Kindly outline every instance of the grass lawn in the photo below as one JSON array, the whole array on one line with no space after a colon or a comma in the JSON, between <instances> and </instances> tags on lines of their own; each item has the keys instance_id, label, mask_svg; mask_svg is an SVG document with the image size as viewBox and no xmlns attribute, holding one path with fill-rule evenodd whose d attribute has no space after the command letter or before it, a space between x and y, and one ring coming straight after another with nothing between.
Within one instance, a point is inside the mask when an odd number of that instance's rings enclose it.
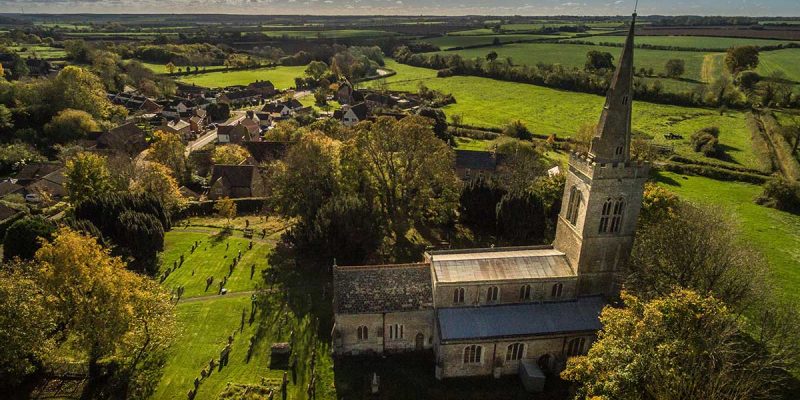
<instances>
[{"instance_id":1,"label":"grass lawn","mask_svg":"<svg viewBox=\"0 0 800 400\"><path fill-rule=\"evenodd\" d=\"M26 45L28 44L23 44L21 45L9 47L10 50L16 51L19 56L23 58L29 58L29 57L45 59L45 60L58 59L66 57L66 50L47 46L35 44ZM25 52L21 50L25 48Z\"/></svg>"},{"instance_id":2,"label":"grass lawn","mask_svg":"<svg viewBox=\"0 0 800 400\"><path fill-rule=\"evenodd\" d=\"M800 216L757 205L752 200L763 191L760 186L734 182L724 182L701 177L687 176L666 172L661 172L658 179L659 183L689 201L712 206L725 211L739 224L743 240L749 242L764 255L769 265L774 284L778 287L783 296L796 304L800 304L800 237Z\"/></svg>"},{"instance_id":3,"label":"grass lawn","mask_svg":"<svg viewBox=\"0 0 800 400\"><path fill-rule=\"evenodd\" d=\"M496 51L500 60L511 58L514 64L521 65L536 65L537 63L556 64L573 67L583 68L586 61L587 52L594 50L612 53L616 61L621 53L621 48L612 48L600 46L557 43L519 43L506 45L451 51L443 54L459 53L465 58L485 57L491 51ZM664 71L664 66L669 59L678 58L685 60L686 64L686 73L683 77L694 80L700 80L702 67L705 53L690 51L674 51L635 49L636 68L652 68L656 74Z\"/></svg>"},{"instance_id":4,"label":"grass lawn","mask_svg":"<svg viewBox=\"0 0 800 400\"><path fill-rule=\"evenodd\" d=\"M249 70L225 71L220 71L180 77L181 82L207 87L215 88L239 85L246 85L257 80L270 80L279 89L286 89L294 86L294 79L303 75L306 67L304 66L281 66L272 68L264 68Z\"/></svg>"},{"instance_id":5,"label":"grass lawn","mask_svg":"<svg viewBox=\"0 0 800 400\"><path fill-rule=\"evenodd\" d=\"M746 45L765 46L769 46L793 42L786 40L778 40L747 38L717 37L691 36L637 36L634 41L638 44L643 44L663 46L672 46L686 48L713 49L725 49L729 47ZM586 41L594 43L624 43L626 37L621 35L619 36L600 36L588 37L574 40Z\"/></svg>"},{"instance_id":6,"label":"grass lawn","mask_svg":"<svg viewBox=\"0 0 800 400\"><path fill-rule=\"evenodd\" d=\"M761 52L759 56L759 65L756 71L763 76L768 76L777 71L782 71L786 76L786 78L798 83L800 83L800 57L800 48L794 48L765 52Z\"/></svg>"},{"instance_id":7,"label":"grass lawn","mask_svg":"<svg viewBox=\"0 0 800 400\"><path fill-rule=\"evenodd\" d=\"M144 66L148 68L155 73L160 74L167 74L166 64L159 64L155 63L141 62ZM225 66L219 65L213 66L199 66L201 74L204 71L212 71L221 70L225 69ZM187 66L178 66L183 71ZM192 66L192 70L194 70L194 66Z\"/></svg>"},{"instance_id":8,"label":"grass lawn","mask_svg":"<svg viewBox=\"0 0 800 400\"><path fill-rule=\"evenodd\" d=\"M330 357L329 340L317 338L317 331L328 331L327 326L319 329L314 315L329 315L330 299L321 299L318 290L307 290L279 283L262 293L258 301L260 305L251 325L249 320L252 304L249 291L266 285L260 273L250 280L248 262L255 261L260 271L268 268L265 257L271 248L270 244L261 242L244 255L240 265L228 281L229 295L217 296L215 288L211 297L195 297L204 295L205 276L212 275L218 278L227 273L227 260L250 242L237 230L230 236L218 236L219 229L208 227L224 225L224 221L211 218L194 218L190 227L184 228L182 223L167 234L165 251L162 257L165 265L169 266L182 254L187 255L184 265L171 274L163 284L168 289L182 284L187 291L176 307L178 322L178 338L169 352L167 361L153 399L172 399L185 398L188 390L192 388L194 379L212 358L218 359L220 352L227 343L229 335L234 337L228 366L214 372L201 383L195 400L216 399L228 383L257 384L264 380L268 385L279 388L284 369L270 369L270 347L274 342L289 342L294 331L294 352L297 358L295 369L289 369L288 399L305 398L305 391L311 378L309 367L312 354L316 353L317 394L319 399L335 399L335 389L333 383L333 362ZM326 312L312 313L311 292L315 296L317 304L327 304ZM248 362L247 350L251 336L255 338L255 350ZM195 240L202 240L200 247L191 255L189 251ZM239 333L243 309L247 317L243 330ZM244 226L243 218L237 218L233 224L240 228ZM268 219L264 227L273 226ZM257 223L258 217L248 217ZM190 269L196 269L193 277ZM276 392L276 400L281 394Z\"/></svg>"}]
</instances>

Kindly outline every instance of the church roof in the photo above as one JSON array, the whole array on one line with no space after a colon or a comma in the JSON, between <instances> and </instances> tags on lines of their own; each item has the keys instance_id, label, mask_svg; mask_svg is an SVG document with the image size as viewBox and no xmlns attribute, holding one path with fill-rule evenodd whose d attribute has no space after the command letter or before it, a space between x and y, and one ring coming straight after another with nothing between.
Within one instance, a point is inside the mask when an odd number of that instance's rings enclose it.
<instances>
[{"instance_id":1,"label":"church roof","mask_svg":"<svg viewBox=\"0 0 800 400\"><path fill-rule=\"evenodd\" d=\"M430 277L430 266L426 263L386 265L347 267L334 267L334 312L347 314L392 312L424 310L432 308L432 285Z\"/></svg>"},{"instance_id":2,"label":"church roof","mask_svg":"<svg viewBox=\"0 0 800 400\"><path fill-rule=\"evenodd\" d=\"M437 310L437 320L441 341L537 336L573 332L598 331L602 326L598 318L606 302L600 297L584 297L575 301L563 302L537 303L476 307L444 308Z\"/></svg>"},{"instance_id":3,"label":"church roof","mask_svg":"<svg viewBox=\"0 0 800 400\"><path fill-rule=\"evenodd\" d=\"M433 266L434 278L438 283L485 282L492 281L521 280L563 278L577 277L569 264L564 253L554 249L550 246L453 250L432 252L428 253L428 257Z\"/></svg>"}]
</instances>

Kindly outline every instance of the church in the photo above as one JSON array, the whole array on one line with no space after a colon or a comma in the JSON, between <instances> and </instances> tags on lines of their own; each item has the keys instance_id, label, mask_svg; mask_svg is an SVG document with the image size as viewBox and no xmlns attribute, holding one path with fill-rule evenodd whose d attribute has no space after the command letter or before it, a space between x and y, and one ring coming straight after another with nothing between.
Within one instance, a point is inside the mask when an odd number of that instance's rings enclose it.
<instances>
[{"instance_id":1,"label":"church","mask_svg":"<svg viewBox=\"0 0 800 400\"><path fill-rule=\"evenodd\" d=\"M649 165L630 159L635 12L588 154L575 153L570 156L561 211L557 221L556 236L553 245L435 251L425 252L423 262L410 264L354 266L334 266L334 315L333 344L336 355L389 353L432 350L436 361L436 378L474 376L498 376L518 373L521 362L545 370L560 371L569 357L586 353L601 326L598 317L608 298L617 295L621 287L620 274L630 255L645 182L649 174Z\"/></svg>"}]
</instances>

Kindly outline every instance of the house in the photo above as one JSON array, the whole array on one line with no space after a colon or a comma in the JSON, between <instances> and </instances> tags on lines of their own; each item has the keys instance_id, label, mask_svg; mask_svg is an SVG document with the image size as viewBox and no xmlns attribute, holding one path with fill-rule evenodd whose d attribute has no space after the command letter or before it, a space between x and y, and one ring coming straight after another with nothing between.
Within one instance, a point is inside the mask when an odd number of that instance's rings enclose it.
<instances>
[{"instance_id":1,"label":"house","mask_svg":"<svg viewBox=\"0 0 800 400\"><path fill-rule=\"evenodd\" d=\"M10 180L5 180L7 181L0 182L0 197L3 197L14 194L21 193L24 187Z\"/></svg>"},{"instance_id":2,"label":"house","mask_svg":"<svg viewBox=\"0 0 800 400\"><path fill-rule=\"evenodd\" d=\"M469 180L475 178L494 175L496 173L502 157L493 151L484 151L455 149L455 166L457 176L463 180Z\"/></svg>"},{"instance_id":3,"label":"house","mask_svg":"<svg viewBox=\"0 0 800 400\"><path fill-rule=\"evenodd\" d=\"M24 190L26 195L26 199L31 198L39 199L36 201L42 201L45 195L54 201L59 201L67 195L66 189L64 187L64 182L65 178L63 169L59 169L44 176L40 179L26 186Z\"/></svg>"},{"instance_id":4,"label":"house","mask_svg":"<svg viewBox=\"0 0 800 400\"><path fill-rule=\"evenodd\" d=\"M184 140L189 140L192 138L192 134L191 123L187 121L183 120L179 118L176 118L168 121L164 121L162 128L164 131L172 133L177 134Z\"/></svg>"},{"instance_id":5,"label":"house","mask_svg":"<svg viewBox=\"0 0 800 400\"><path fill-rule=\"evenodd\" d=\"M97 140L97 149L107 149L116 152L128 155L132 157L139 154L148 147L147 134L133 122L130 122L119 126L101 134Z\"/></svg>"},{"instance_id":6,"label":"house","mask_svg":"<svg viewBox=\"0 0 800 400\"><path fill-rule=\"evenodd\" d=\"M353 106L343 105L342 108L334 112L334 118L340 120L344 125L349 126L355 125L358 122L366 120L368 116L368 109L366 104L362 102L354 105Z\"/></svg>"},{"instance_id":7,"label":"house","mask_svg":"<svg viewBox=\"0 0 800 400\"><path fill-rule=\"evenodd\" d=\"M260 79L255 82L251 83L245 88L259 93L263 97L269 97L274 96L277 92L272 82L268 80L261 81Z\"/></svg>"},{"instance_id":8,"label":"house","mask_svg":"<svg viewBox=\"0 0 800 400\"><path fill-rule=\"evenodd\" d=\"M0 222L4 222L9 220L14 219L24 213L23 212L7 206L7 205L0 203Z\"/></svg>"},{"instance_id":9,"label":"house","mask_svg":"<svg viewBox=\"0 0 800 400\"><path fill-rule=\"evenodd\" d=\"M19 171L15 177L17 185L26 186L31 183L38 180L47 175L63 167L62 165L57 163L32 163L26 165Z\"/></svg>"},{"instance_id":10,"label":"house","mask_svg":"<svg viewBox=\"0 0 800 400\"><path fill-rule=\"evenodd\" d=\"M263 181L257 167L253 165L215 165L212 169L212 175L210 189L208 195L209 199L218 199L227 197L232 198L240 198L259 197L265 195L265 189Z\"/></svg>"},{"instance_id":11,"label":"house","mask_svg":"<svg viewBox=\"0 0 800 400\"><path fill-rule=\"evenodd\" d=\"M354 89L350 82L346 80L342 80L339 84L335 97L336 101L343 105L348 104L354 104L354 96L353 98Z\"/></svg>"},{"instance_id":12,"label":"house","mask_svg":"<svg viewBox=\"0 0 800 400\"><path fill-rule=\"evenodd\" d=\"M113 104L123 106L132 114L145 114L158 113L163 111L163 106L157 103L153 100L145 96L140 95L135 92L124 91L116 94L110 93L108 94L108 98Z\"/></svg>"},{"instance_id":13,"label":"house","mask_svg":"<svg viewBox=\"0 0 800 400\"><path fill-rule=\"evenodd\" d=\"M219 94L216 99L217 103L232 105L241 105L246 103L250 104L251 103L262 101L262 96L260 92L252 89L243 89L239 90L231 91Z\"/></svg>"},{"instance_id":14,"label":"house","mask_svg":"<svg viewBox=\"0 0 800 400\"><path fill-rule=\"evenodd\" d=\"M194 201L200 200L201 196L199 194L185 186L182 186L178 189L182 197L189 200Z\"/></svg>"},{"instance_id":15,"label":"house","mask_svg":"<svg viewBox=\"0 0 800 400\"><path fill-rule=\"evenodd\" d=\"M244 126L247 130L251 141L260 138L261 128L261 122L259 118L254 111L250 110L246 112L245 117L240 121L240 125Z\"/></svg>"},{"instance_id":16,"label":"house","mask_svg":"<svg viewBox=\"0 0 800 400\"><path fill-rule=\"evenodd\" d=\"M556 372L564 368L567 358L587 353L601 326L599 316L609 297L617 297L622 285L622 270L630 256L649 165L630 158L634 33L631 27L611 83L597 129L587 153L575 153L570 156L561 208L553 245L428 251L420 264L354 266L334 266L333 303L333 350L337 355L387 353L433 349L435 361L434 371L437 378L511 375L523 372L525 380L542 379L542 370ZM482 155L477 167L491 160Z\"/></svg>"},{"instance_id":17,"label":"house","mask_svg":"<svg viewBox=\"0 0 800 400\"><path fill-rule=\"evenodd\" d=\"M304 108L302 104L296 98L292 98L288 99L275 101L265 104L261 111L270 114L273 119L278 119L290 117L300 110Z\"/></svg>"}]
</instances>

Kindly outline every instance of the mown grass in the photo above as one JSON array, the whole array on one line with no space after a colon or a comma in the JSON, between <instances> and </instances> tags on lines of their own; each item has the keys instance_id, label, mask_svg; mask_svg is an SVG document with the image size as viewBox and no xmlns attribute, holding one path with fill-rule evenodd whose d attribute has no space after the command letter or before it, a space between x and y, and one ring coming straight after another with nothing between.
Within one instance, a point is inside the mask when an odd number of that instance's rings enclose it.
<instances>
[{"instance_id":1,"label":"mown grass","mask_svg":"<svg viewBox=\"0 0 800 400\"><path fill-rule=\"evenodd\" d=\"M557 43L517 43L507 45L450 51L442 54L459 53L465 58L485 58L489 52L494 51L498 54L498 59L503 60L509 58L517 65L534 65L538 63L553 64L560 64L565 66L583 68L586 61L586 54L593 50L612 53L616 62L621 53L621 48L612 48L600 46ZM667 61L674 58L683 59L686 64L686 72L684 78L700 81L701 71L705 53L690 51L675 51L636 49L635 53L635 68L642 68L653 69L656 74L664 72L664 68Z\"/></svg>"},{"instance_id":2,"label":"mown grass","mask_svg":"<svg viewBox=\"0 0 800 400\"><path fill-rule=\"evenodd\" d=\"M15 51L21 58L39 58L47 60L66 58L66 53L64 49L56 48L42 45L34 44L27 45L27 44L20 45L9 47L9 49ZM21 50L25 48L25 52Z\"/></svg>"},{"instance_id":3,"label":"mown grass","mask_svg":"<svg viewBox=\"0 0 800 400\"><path fill-rule=\"evenodd\" d=\"M286 89L294 86L294 79L303 75L306 67L304 66L278 66L280 67L264 68L249 70L225 71L219 71L202 74L184 76L180 77L180 81L206 87L217 88L238 85L245 85L260 80L270 80L279 89Z\"/></svg>"},{"instance_id":4,"label":"mown grass","mask_svg":"<svg viewBox=\"0 0 800 400\"><path fill-rule=\"evenodd\" d=\"M238 252L237 248L249 242L235 229L233 236L220 236L217 229L206 227L210 225L223 225L225 221L206 218L191 220L204 226L193 225L184 230L182 224L167 234L163 258L165 266L172 266L171 260L187 253L196 239L204 242L163 285L169 288L179 285L186 286L186 293L176 307L178 322L178 338L169 352L167 361L153 399L173 399L186 398L187 391L193 388L193 381L212 358L217 360L230 335L234 337L228 366L214 370L210 377L203 380L195 398L199 400L216 399L228 383L259 384L263 379L278 389L284 373L283 369L270 369L270 345L279 342L288 342L294 332L294 351L297 358L295 369L289 369L288 399L305 398L305 392L311 377L309 367L312 354L316 353L317 395L319 399L335 399L333 380L333 362L330 356L329 339L317 339L318 326L310 302L304 302L310 296L319 297L318 290L287 290L280 284L267 288L260 273L256 273L253 280L249 280L249 268L237 270L229 280L229 295L206 297L193 297L198 294L196 278L219 273L220 267L216 261L226 254L232 256ZM265 256L270 250L270 244L260 243L251 251L246 253L239 267L246 266L248 257L256 259L261 270L267 269ZM249 320L252 304L250 291L258 286L266 288L258 302L260 306L251 325ZM255 350L248 362L246 355L251 337L256 337ZM239 333L243 310L246 316L243 328ZM186 273L190 267L196 270L195 276ZM208 234L190 231L210 229ZM240 229L243 225L241 218L235 222ZM227 264L223 264L224 272L227 273ZM280 392L276 392L275 399L280 398ZM227 242L229 250L225 251Z\"/></svg>"},{"instance_id":5,"label":"mown grass","mask_svg":"<svg viewBox=\"0 0 800 400\"><path fill-rule=\"evenodd\" d=\"M437 79L433 70L400 65L390 61L387 65L399 73L387 80L389 88L417 92L420 82L431 88L455 95L456 103L443 107L447 116L462 115L464 124L481 127L501 127L513 120L520 119L535 133L546 135L554 133L561 137L573 135L580 127L588 123L597 123L605 99L601 96L558 90L539 86L494 80L486 78L461 76ZM634 103L633 129L652 137L656 142L673 146L680 154L710 162L730 163L756 169L760 166L749 143L750 134L745 125L743 113L736 111L727 112L723 117L715 110L656 104L638 101ZM717 126L721 129L720 140L729 157L729 161L708 158L692 151L689 142L690 135L705 126ZM684 136L684 140L667 142L662 136L668 133L676 133Z\"/></svg>"},{"instance_id":6,"label":"mown grass","mask_svg":"<svg viewBox=\"0 0 800 400\"><path fill-rule=\"evenodd\" d=\"M743 183L719 181L702 177L686 176L662 171L658 176L658 183L687 200L700 204L708 205L721 210L732 217L739 227L743 240L762 253L769 265L772 281L783 297L796 304L800 304L800 264L800 216L757 205L753 201L762 191L762 187Z\"/></svg>"},{"instance_id":7,"label":"mown grass","mask_svg":"<svg viewBox=\"0 0 800 400\"><path fill-rule=\"evenodd\" d=\"M714 37L694 36L637 36L635 40L637 44L642 44L664 46L672 46L684 48L692 48L707 49L711 48L720 49L724 49L733 46L751 45L760 46L769 46L787 43L792 43L792 41L786 40L757 39L753 38ZM593 43L624 43L625 36L620 35L618 36L599 36L587 37L575 40L592 42Z\"/></svg>"},{"instance_id":8,"label":"mown grass","mask_svg":"<svg viewBox=\"0 0 800 400\"><path fill-rule=\"evenodd\" d=\"M168 72L166 64L143 62L141 62L143 65L155 73L160 74L167 74ZM201 73L213 71L224 70L226 66L220 65L214 65L212 66L198 66L200 70L199 73ZM176 66L182 70L185 70L186 66ZM194 71L194 66L191 66L192 71Z\"/></svg>"},{"instance_id":9,"label":"mown grass","mask_svg":"<svg viewBox=\"0 0 800 400\"><path fill-rule=\"evenodd\" d=\"M781 72L785 74L785 78L800 84L800 54L800 48L794 48L765 52L761 52L759 56L759 65L756 71L763 76L769 76L776 72Z\"/></svg>"}]
</instances>

